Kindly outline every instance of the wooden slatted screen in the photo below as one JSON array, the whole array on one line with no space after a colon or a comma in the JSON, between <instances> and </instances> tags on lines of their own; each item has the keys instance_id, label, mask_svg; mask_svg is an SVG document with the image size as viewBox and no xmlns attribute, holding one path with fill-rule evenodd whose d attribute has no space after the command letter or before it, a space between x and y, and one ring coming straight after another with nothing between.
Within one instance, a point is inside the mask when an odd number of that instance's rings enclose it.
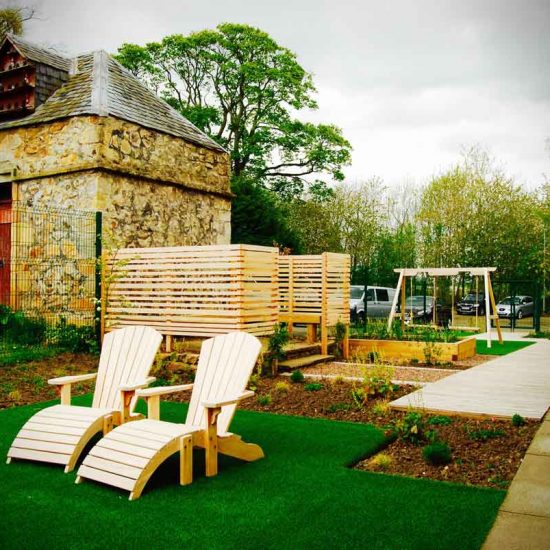
<instances>
[{"instance_id":1,"label":"wooden slatted screen","mask_svg":"<svg viewBox=\"0 0 550 550\"><path fill-rule=\"evenodd\" d=\"M327 329L339 322L349 325L350 318L349 303L350 281L350 256L346 254L326 253L319 255L287 256L279 256L279 307L280 319L290 323L297 322L307 322L321 324L323 350L326 350Z\"/></svg>"},{"instance_id":2,"label":"wooden slatted screen","mask_svg":"<svg viewBox=\"0 0 550 550\"><path fill-rule=\"evenodd\" d=\"M210 246L150 248L129 248L118 250L114 256L106 260L104 302L105 327L107 331L129 325L147 325L166 335L207 337L234 331L243 331L258 335L271 335L278 320L278 252L277 248L246 245L214 245Z\"/></svg>"}]
</instances>

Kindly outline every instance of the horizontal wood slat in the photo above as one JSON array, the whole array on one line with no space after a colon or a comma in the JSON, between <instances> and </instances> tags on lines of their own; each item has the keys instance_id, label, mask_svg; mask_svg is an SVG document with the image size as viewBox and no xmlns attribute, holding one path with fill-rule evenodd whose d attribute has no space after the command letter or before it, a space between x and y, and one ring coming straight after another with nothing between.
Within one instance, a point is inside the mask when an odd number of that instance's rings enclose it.
<instances>
[{"instance_id":1,"label":"horizontal wood slat","mask_svg":"<svg viewBox=\"0 0 550 550\"><path fill-rule=\"evenodd\" d=\"M133 249L129 248L118 250L114 256L106 260L104 321L106 331L121 327L142 324L152 327L167 335L205 337L236 331L244 331L257 335L271 335L278 319L277 248L245 245L216 245L210 246Z\"/></svg>"}]
</instances>

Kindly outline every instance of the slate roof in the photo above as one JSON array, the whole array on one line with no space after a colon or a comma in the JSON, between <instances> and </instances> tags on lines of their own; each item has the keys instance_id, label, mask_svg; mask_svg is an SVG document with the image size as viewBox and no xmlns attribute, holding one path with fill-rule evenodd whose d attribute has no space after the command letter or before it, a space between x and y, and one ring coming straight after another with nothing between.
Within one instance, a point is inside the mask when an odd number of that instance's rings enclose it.
<instances>
[{"instance_id":1,"label":"slate roof","mask_svg":"<svg viewBox=\"0 0 550 550\"><path fill-rule=\"evenodd\" d=\"M18 36L9 33L2 42L2 47L6 40L9 40L22 56L32 61L48 65L57 68L66 72L69 72L71 61L71 59L46 48L33 44L25 40Z\"/></svg>"},{"instance_id":2,"label":"slate roof","mask_svg":"<svg viewBox=\"0 0 550 550\"><path fill-rule=\"evenodd\" d=\"M196 127L177 111L161 99L105 51L97 51L70 59L55 55L53 61L59 64L64 62L69 74L68 81L55 92L29 116L0 124L0 130L42 123L73 116L93 114L101 116L113 116L142 126L178 137L207 148L223 152L225 149ZM25 41L26 53L21 49L23 55L34 61L47 64L48 50L35 46L29 47ZM20 39L15 40L10 36L18 50Z\"/></svg>"}]
</instances>

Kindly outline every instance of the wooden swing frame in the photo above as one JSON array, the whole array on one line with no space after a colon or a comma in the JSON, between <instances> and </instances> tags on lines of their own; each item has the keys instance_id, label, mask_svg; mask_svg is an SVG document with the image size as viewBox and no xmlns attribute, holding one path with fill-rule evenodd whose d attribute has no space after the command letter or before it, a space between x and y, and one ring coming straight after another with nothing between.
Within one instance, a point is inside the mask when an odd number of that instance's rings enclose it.
<instances>
[{"instance_id":1,"label":"wooden swing frame","mask_svg":"<svg viewBox=\"0 0 550 550\"><path fill-rule=\"evenodd\" d=\"M478 287L478 281L477 277L483 276L484 280L486 329L487 335L487 344L490 349L492 343L491 326L491 320L494 320L497 332L499 343L503 343L502 333L498 316L496 312L496 303L491 282L491 274L497 269L494 267L466 267L462 268L404 268L394 269L394 272L399 273L399 277L388 321L388 331L390 330L394 320L398 301L400 298L400 318L403 331L405 327L405 309L406 287L406 278L421 275L432 277L434 278L434 287L433 291L434 295L433 320L434 324L437 322L436 303L436 293L437 277L454 277L461 274L469 274L476 277L476 290ZM453 319L454 317L454 294L453 296ZM476 310L476 323L478 317L477 308ZM454 293L454 281L452 278L453 291ZM491 315L491 308L494 313Z\"/></svg>"}]
</instances>

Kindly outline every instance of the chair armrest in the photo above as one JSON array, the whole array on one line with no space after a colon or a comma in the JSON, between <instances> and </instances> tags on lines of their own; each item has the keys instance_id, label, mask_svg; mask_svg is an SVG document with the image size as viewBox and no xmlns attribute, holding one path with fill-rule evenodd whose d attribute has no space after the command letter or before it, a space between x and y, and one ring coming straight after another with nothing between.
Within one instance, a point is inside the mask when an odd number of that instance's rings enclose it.
<instances>
[{"instance_id":1,"label":"chair armrest","mask_svg":"<svg viewBox=\"0 0 550 550\"><path fill-rule=\"evenodd\" d=\"M153 420L160 420L160 396L183 391L189 390L193 388L193 384L184 384L186 385L165 386L161 386L145 389L141 389L136 392L136 397L142 397L146 400L148 412L147 417Z\"/></svg>"},{"instance_id":2,"label":"chair armrest","mask_svg":"<svg viewBox=\"0 0 550 550\"><path fill-rule=\"evenodd\" d=\"M165 386L161 386L150 388L144 389L140 389L136 392L136 396L145 398L157 396L166 395L177 392L189 390L193 388L193 384L185 384L187 385Z\"/></svg>"},{"instance_id":3,"label":"chair armrest","mask_svg":"<svg viewBox=\"0 0 550 550\"><path fill-rule=\"evenodd\" d=\"M202 403L202 406L209 408L219 408L228 405L235 404L240 401L244 399L249 398L255 395L255 392L251 390L247 390L239 396L222 401L207 401Z\"/></svg>"},{"instance_id":4,"label":"chair armrest","mask_svg":"<svg viewBox=\"0 0 550 550\"><path fill-rule=\"evenodd\" d=\"M154 377L147 377L144 381L138 382L131 384L127 384L120 386L119 385L119 390L122 391L135 391L146 387L155 381L157 379Z\"/></svg>"},{"instance_id":5,"label":"chair armrest","mask_svg":"<svg viewBox=\"0 0 550 550\"><path fill-rule=\"evenodd\" d=\"M67 376L49 379L47 384L54 385L62 385L76 383L89 380L95 379L98 373L93 373L91 374L87 374Z\"/></svg>"}]
</instances>

